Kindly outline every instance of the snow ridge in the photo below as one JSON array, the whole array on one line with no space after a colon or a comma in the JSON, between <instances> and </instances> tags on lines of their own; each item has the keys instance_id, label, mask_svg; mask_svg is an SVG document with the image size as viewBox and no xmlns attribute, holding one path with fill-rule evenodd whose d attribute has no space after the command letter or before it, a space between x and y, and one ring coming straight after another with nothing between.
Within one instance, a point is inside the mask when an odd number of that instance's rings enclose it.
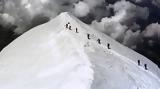
<instances>
[{"instance_id":1,"label":"snow ridge","mask_svg":"<svg viewBox=\"0 0 160 89\"><path fill-rule=\"evenodd\" d=\"M157 66L146 58L139 54L123 46L115 41L104 34L93 29L76 18L68 12L64 12L49 22L34 28L24 34L18 38L2 50L0 54L0 89L160 89L160 71ZM145 70L142 65L143 62L148 64L148 70ZM138 67L137 60L141 60L141 66Z\"/></svg>"}]
</instances>

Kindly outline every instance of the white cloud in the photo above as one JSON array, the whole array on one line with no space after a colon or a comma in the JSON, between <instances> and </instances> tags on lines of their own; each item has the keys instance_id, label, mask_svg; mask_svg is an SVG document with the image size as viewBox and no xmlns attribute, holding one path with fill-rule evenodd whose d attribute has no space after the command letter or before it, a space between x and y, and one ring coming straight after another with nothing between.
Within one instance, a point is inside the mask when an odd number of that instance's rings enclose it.
<instances>
[{"instance_id":1,"label":"white cloud","mask_svg":"<svg viewBox=\"0 0 160 89\"><path fill-rule=\"evenodd\" d=\"M107 18L107 17L102 19L102 21L100 22L93 21L91 25L93 28L97 29L106 34L110 36L115 39L119 39L119 37L121 37L126 30L128 28L124 25L121 25L118 20L119 18L117 15L117 19L116 21L116 17L111 18Z\"/></svg>"},{"instance_id":2,"label":"white cloud","mask_svg":"<svg viewBox=\"0 0 160 89\"><path fill-rule=\"evenodd\" d=\"M81 17L85 16L90 12L90 8L88 6L85 2L80 1L79 3L75 4L74 13L76 16Z\"/></svg>"},{"instance_id":3,"label":"white cloud","mask_svg":"<svg viewBox=\"0 0 160 89\"><path fill-rule=\"evenodd\" d=\"M121 18L121 22L127 24L131 24L129 23L135 22L133 21L139 18L143 19L147 19L149 15L149 11L148 8L144 7L145 8L137 6L133 4L128 1L122 0L123 1L119 1L113 5L110 6L115 10L113 11L117 14L115 15L121 15L123 12L123 17Z\"/></svg>"},{"instance_id":4,"label":"white cloud","mask_svg":"<svg viewBox=\"0 0 160 89\"><path fill-rule=\"evenodd\" d=\"M123 44L131 48L135 49L135 48L137 44L140 40L141 38L141 34L140 30L138 30L135 32L131 31L133 30L129 30L125 33L124 38L124 39L122 43Z\"/></svg>"},{"instance_id":5,"label":"white cloud","mask_svg":"<svg viewBox=\"0 0 160 89\"><path fill-rule=\"evenodd\" d=\"M160 24L156 23L152 23L154 24L150 24L150 25L146 27L145 31L143 33L145 38L146 37L151 38L156 36L157 37L160 39Z\"/></svg>"},{"instance_id":6,"label":"white cloud","mask_svg":"<svg viewBox=\"0 0 160 89\"><path fill-rule=\"evenodd\" d=\"M142 37L141 38L140 26L137 24L136 24L135 20L140 18L143 19L147 19L149 12L147 8L140 7L133 4L128 1L122 0L123 1L119 1L112 5L109 5L110 8L113 8L115 15L111 17L110 18L106 17L101 20L101 22L93 21L91 25L92 27L101 31L110 36L116 40L122 43L127 46L132 48L136 48L137 43L139 43Z\"/></svg>"},{"instance_id":7,"label":"white cloud","mask_svg":"<svg viewBox=\"0 0 160 89\"><path fill-rule=\"evenodd\" d=\"M15 18L12 16L6 13L2 13L4 14L0 14L0 23L2 26L7 28L8 27L11 25L14 25L15 21Z\"/></svg>"},{"instance_id":8,"label":"white cloud","mask_svg":"<svg viewBox=\"0 0 160 89\"><path fill-rule=\"evenodd\" d=\"M28 27L30 27L32 19L34 19L37 15L41 14L45 14L46 17L50 17L52 18L56 16L57 16L61 9L58 6L55 2L54 0L50 3L49 4L47 3L41 3L43 2L39 0L6 0L5 3L5 13L7 13L12 16L15 20L15 23L13 23L19 27L16 29L15 30L16 33L22 33L26 31L27 29L28 31ZM47 1L42 1L44 2L45 2ZM39 23L38 21L37 23Z\"/></svg>"},{"instance_id":9,"label":"white cloud","mask_svg":"<svg viewBox=\"0 0 160 89\"><path fill-rule=\"evenodd\" d=\"M44 3L49 3L49 0L39 0L42 2L40 3L46 4Z\"/></svg>"}]
</instances>

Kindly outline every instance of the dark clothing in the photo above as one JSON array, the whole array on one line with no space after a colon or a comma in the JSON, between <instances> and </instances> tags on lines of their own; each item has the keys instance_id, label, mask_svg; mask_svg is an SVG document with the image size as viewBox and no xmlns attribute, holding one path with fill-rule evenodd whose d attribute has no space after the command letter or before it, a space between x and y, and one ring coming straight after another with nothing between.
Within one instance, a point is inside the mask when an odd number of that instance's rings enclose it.
<instances>
[{"instance_id":1,"label":"dark clothing","mask_svg":"<svg viewBox=\"0 0 160 89\"><path fill-rule=\"evenodd\" d=\"M76 33L78 33L78 29L76 27Z\"/></svg>"},{"instance_id":2,"label":"dark clothing","mask_svg":"<svg viewBox=\"0 0 160 89\"><path fill-rule=\"evenodd\" d=\"M68 28L68 24L66 24L66 28Z\"/></svg>"},{"instance_id":3,"label":"dark clothing","mask_svg":"<svg viewBox=\"0 0 160 89\"><path fill-rule=\"evenodd\" d=\"M108 49L111 49L110 46L109 42L107 45Z\"/></svg>"},{"instance_id":4,"label":"dark clothing","mask_svg":"<svg viewBox=\"0 0 160 89\"><path fill-rule=\"evenodd\" d=\"M87 34L87 38L90 39L90 34Z\"/></svg>"},{"instance_id":5,"label":"dark clothing","mask_svg":"<svg viewBox=\"0 0 160 89\"><path fill-rule=\"evenodd\" d=\"M72 30L71 27L72 26L69 26L69 30Z\"/></svg>"},{"instance_id":6,"label":"dark clothing","mask_svg":"<svg viewBox=\"0 0 160 89\"><path fill-rule=\"evenodd\" d=\"M100 39L99 38L98 40L97 40L100 45L101 43Z\"/></svg>"},{"instance_id":7,"label":"dark clothing","mask_svg":"<svg viewBox=\"0 0 160 89\"><path fill-rule=\"evenodd\" d=\"M138 60L138 64L140 67L140 60Z\"/></svg>"},{"instance_id":8,"label":"dark clothing","mask_svg":"<svg viewBox=\"0 0 160 89\"><path fill-rule=\"evenodd\" d=\"M148 70L147 65L148 64L144 64L145 70Z\"/></svg>"},{"instance_id":9,"label":"dark clothing","mask_svg":"<svg viewBox=\"0 0 160 89\"><path fill-rule=\"evenodd\" d=\"M67 29L70 23L69 22L66 24L66 27Z\"/></svg>"}]
</instances>

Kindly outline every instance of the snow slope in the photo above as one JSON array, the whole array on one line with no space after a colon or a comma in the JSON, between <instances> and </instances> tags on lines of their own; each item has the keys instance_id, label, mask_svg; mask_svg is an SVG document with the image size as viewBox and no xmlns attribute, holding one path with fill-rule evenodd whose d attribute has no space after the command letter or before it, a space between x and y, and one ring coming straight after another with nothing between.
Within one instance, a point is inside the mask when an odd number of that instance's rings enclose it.
<instances>
[{"instance_id":1,"label":"snow slope","mask_svg":"<svg viewBox=\"0 0 160 89\"><path fill-rule=\"evenodd\" d=\"M49 22L34 28L24 34L18 38L2 50L0 54L0 89L160 89L160 71L156 65L149 60L143 56L118 43L102 33L95 30L86 25L70 14L66 12L64 12ZM65 26L69 21L72 28L72 30L67 29ZM145 70L143 66L144 64L148 64L148 70ZM91 40L87 39L87 33L91 34ZM107 43L111 43L111 49L107 49ZM141 60L141 66L137 66L137 60ZM102 44L98 44L97 39L101 39ZM76 27L78 28L78 33L74 32Z\"/></svg>"}]
</instances>

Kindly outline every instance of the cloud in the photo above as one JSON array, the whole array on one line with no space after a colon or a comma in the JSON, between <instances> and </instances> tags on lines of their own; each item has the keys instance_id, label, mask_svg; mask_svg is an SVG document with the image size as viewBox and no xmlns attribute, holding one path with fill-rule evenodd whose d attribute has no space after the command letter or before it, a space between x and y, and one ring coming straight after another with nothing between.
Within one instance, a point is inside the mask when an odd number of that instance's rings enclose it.
<instances>
[{"instance_id":1,"label":"cloud","mask_svg":"<svg viewBox=\"0 0 160 89\"><path fill-rule=\"evenodd\" d=\"M151 0L153 5L158 6L156 7L160 8L160 0Z\"/></svg>"},{"instance_id":2,"label":"cloud","mask_svg":"<svg viewBox=\"0 0 160 89\"><path fill-rule=\"evenodd\" d=\"M135 32L131 31L133 30L129 30L125 33L124 38L122 44L127 45L125 46L129 47L133 49L136 49L137 48L137 44L140 42L141 42L142 39L140 30L138 30Z\"/></svg>"},{"instance_id":3,"label":"cloud","mask_svg":"<svg viewBox=\"0 0 160 89\"><path fill-rule=\"evenodd\" d=\"M49 3L49 0L40 0L42 4L43 3L44 4Z\"/></svg>"},{"instance_id":4,"label":"cloud","mask_svg":"<svg viewBox=\"0 0 160 89\"><path fill-rule=\"evenodd\" d=\"M103 19L99 22L95 21L92 22L91 26L96 29L99 30L104 33L108 35L116 40L129 47L135 49L137 44L141 41L138 40L142 39L142 34L140 30L140 24L139 26L136 22L137 19L147 19L149 14L149 12L147 8L145 7L140 7L133 4L128 1L123 0L121 1L117 1L115 4L111 5L111 4L107 7L112 8L115 14L114 16L102 18Z\"/></svg>"},{"instance_id":5,"label":"cloud","mask_svg":"<svg viewBox=\"0 0 160 89\"><path fill-rule=\"evenodd\" d=\"M151 23L153 24L148 25L144 31L143 30L144 37L149 38L154 38L155 37L159 39L160 41L160 24L156 23Z\"/></svg>"},{"instance_id":6,"label":"cloud","mask_svg":"<svg viewBox=\"0 0 160 89\"><path fill-rule=\"evenodd\" d=\"M88 5L84 2L81 1L79 2L76 4L75 3L74 13L76 16L81 17L86 16L90 11L90 9Z\"/></svg>"},{"instance_id":7,"label":"cloud","mask_svg":"<svg viewBox=\"0 0 160 89\"><path fill-rule=\"evenodd\" d=\"M122 15L123 13L123 16L120 21L120 22L125 24L130 25L131 23L136 21L136 19L147 19L149 15L149 11L147 7L140 7L133 4L128 1L122 0L123 1L119 1L115 3L116 4L109 6L113 8L116 15Z\"/></svg>"},{"instance_id":8,"label":"cloud","mask_svg":"<svg viewBox=\"0 0 160 89\"><path fill-rule=\"evenodd\" d=\"M4 14L0 14L0 24L5 28L9 28L9 27L14 25L15 21L14 17L13 17L6 13L2 13Z\"/></svg>"},{"instance_id":9,"label":"cloud","mask_svg":"<svg viewBox=\"0 0 160 89\"><path fill-rule=\"evenodd\" d=\"M101 5L104 1L105 0L84 0L84 2L88 4L88 6L92 9L96 7L97 6Z\"/></svg>"},{"instance_id":10,"label":"cloud","mask_svg":"<svg viewBox=\"0 0 160 89\"><path fill-rule=\"evenodd\" d=\"M51 3L51 0L5 0L5 4L4 7L5 5L4 13L6 13L11 16L15 19L14 23L17 27L18 28L13 31L19 34L21 34L26 31L29 30L30 27L34 27L32 23L31 25L33 19L38 15L43 15L44 17L53 18L58 15L59 12L61 12L61 9L59 9L59 5L56 4L54 0ZM33 24L38 24L42 22L36 22ZM7 18L8 20L11 18ZM43 18L38 18L41 19Z\"/></svg>"},{"instance_id":11,"label":"cloud","mask_svg":"<svg viewBox=\"0 0 160 89\"><path fill-rule=\"evenodd\" d=\"M121 25L119 22L112 20L115 18L104 18L104 20L103 18L101 22L93 21L91 25L92 27L98 30L99 30L104 33L108 35L117 40L120 38L122 38L120 37L124 35L123 34L127 28L125 25Z\"/></svg>"},{"instance_id":12,"label":"cloud","mask_svg":"<svg viewBox=\"0 0 160 89\"><path fill-rule=\"evenodd\" d=\"M76 14L76 16L81 17L82 17L86 16L90 13L94 15L97 20L98 18L98 20L104 16L107 16L109 12L108 10L107 12L106 6L103 4L105 3L104 0L84 0L82 1L78 1L78 3L74 4L75 8L74 11Z\"/></svg>"}]
</instances>

